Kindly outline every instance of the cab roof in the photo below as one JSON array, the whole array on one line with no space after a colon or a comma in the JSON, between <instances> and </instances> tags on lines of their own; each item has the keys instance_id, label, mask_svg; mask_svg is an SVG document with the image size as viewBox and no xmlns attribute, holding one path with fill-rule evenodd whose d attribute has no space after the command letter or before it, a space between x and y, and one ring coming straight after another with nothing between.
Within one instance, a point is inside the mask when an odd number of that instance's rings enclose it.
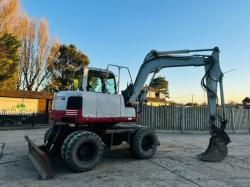
<instances>
[{"instance_id":1,"label":"cab roof","mask_svg":"<svg viewBox=\"0 0 250 187\"><path fill-rule=\"evenodd\" d=\"M114 75L114 73L113 72L106 69L98 68L92 67L88 67L89 70L91 70L103 72L109 73Z\"/></svg>"}]
</instances>

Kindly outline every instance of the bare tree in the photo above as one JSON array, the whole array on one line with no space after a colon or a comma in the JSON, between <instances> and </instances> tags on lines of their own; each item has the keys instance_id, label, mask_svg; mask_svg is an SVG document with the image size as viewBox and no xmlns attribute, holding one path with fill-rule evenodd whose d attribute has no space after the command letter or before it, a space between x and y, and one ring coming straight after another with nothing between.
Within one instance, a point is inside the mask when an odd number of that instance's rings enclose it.
<instances>
[{"instance_id":1,"label":"bare tree","mask_svg":"<svg viewBox=\"0 0 250 187\"><path fill-rule=\"evenodd\" d=\"M25 14L20 11L19 0L0 0L0 37L4 35L5 33L9 33L14 36L21 41L21 46L19 52L19 61L17 71L13 72L12 76L9 76L10 78L6 80L2 84L7 86L11 84L11 89L16 89L16 85L18 89L34 90L37 91L42 86L44 81L46 82L46 79L49 73L55 57L59 48L58 42L55 39L52 43L49 38L48 25L45 19L42 19L39 21L34 18L31 19Z\"/></svg>"},{"instance_id":2,"label":"bare tree","mask_svg":"<svg viewBox=\"0 0 250 187\"><path fill-rule=\"evenodd\" d=\"M2 35L6 33L10 33L16 35L18 35L18 29L17 29L19 25L19 12L20 14L19 0L7 0L9 1L4 0L0 0L0 35Z\"/></svg>"},{"instance_id":3,"label":"bare tree","mask_svg":"<svg viewBox=\"0 0 250 187\"><path fill-rule=\"evenodd\" d=\"M23 15L20 22L21 34L21 41L22 43L20 51L19 80L18 86L20 90L21 89L32 90L37 91L46 79L49 73L49 69L50 69L53 63L52 63L56 57L59 45L56 39L51 43L49 39L48 26L47 22L44 18L39 21L35 19L30 19L27 15Z\"/></svg>"}]
</instances>

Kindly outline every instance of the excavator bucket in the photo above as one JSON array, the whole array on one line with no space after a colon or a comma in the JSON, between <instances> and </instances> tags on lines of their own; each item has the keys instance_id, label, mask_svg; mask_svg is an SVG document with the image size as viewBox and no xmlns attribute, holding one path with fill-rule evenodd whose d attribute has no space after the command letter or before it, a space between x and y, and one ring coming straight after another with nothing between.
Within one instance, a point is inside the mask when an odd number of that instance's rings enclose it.
<instances>
[{"instance_id":1,"label":"excavator bucket","mask_svg":"<svg viewBox=\"0 0 250 187\"><path fill-rule=\"evenodd\" d=\"M216 129L216 130L213 135L210 139L209 144L205 152L198 155L197 154L198 159L202 160L203 161L218 162L222 161L226 157L228 153L227 144L231 142L230 138L229 137L224 130L220 129Z\"/></svg>"},{"instance_id":2,"label":"excavator bucket","mask_svg":"<svg viewBox=\"0 0 250 187\"><path fill-rule=\"evenodd\" d=\"M40 175L42 179L52 179L53 177L53 172L50 160L46 153L31 141L31 139L26 135L25 134L25 138L28 144L28 156L34 166Z\"/></svg>"},{"instance_id":3,"label":"excavator bucket","mask_svg":"<svg viewBox=\"0 0 250 187\"><path fill-rule=\"evenodd\" d=\"M199 159L203 161L218 162L222 161L227 155L228 153L227 145L222 141L218 138L212 138L214 137L210 138L210 139L208 147L205 152L198 155L197 154L198 158Z\"/></svg>"}]
</instances>

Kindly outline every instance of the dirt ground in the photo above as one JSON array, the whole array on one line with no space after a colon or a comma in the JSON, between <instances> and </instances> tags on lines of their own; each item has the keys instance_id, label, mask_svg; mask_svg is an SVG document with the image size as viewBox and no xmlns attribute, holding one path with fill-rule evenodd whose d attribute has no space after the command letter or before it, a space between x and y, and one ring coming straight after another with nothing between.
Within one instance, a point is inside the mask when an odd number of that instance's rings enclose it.
<instances>
[{"instance_id":1,"label":"dirt ground","mask_svg":"<svg viewBox=\"0 0 250 187\"><path fill-rule=\"evenodd\" d=\"M23 137L26 133L38 144L42 143L43 136L45 129L35 129L33 130L22 130L0 131L0 143L5 141L6 145L3 156L0 162L0 186L51 186L49 187L58 186L117 186L210 186L250 186L250 134L238 134L230 135L232 142L229 146L229 155L225 160L219 163L211 163L198 161L195 156L203 151L207 146L209 135L199 134L180 134L160 133L158 134L161 144L155 156L149 160L137 160L131 157L127 150L108 152L104 155L103 161L93 170L85 173L73 173L63 165L54 167L55 173L55 179L51 180L39 180L38 175L36 171L26 155L27 149L27 144Z\"/></svg>"}]
</instances>

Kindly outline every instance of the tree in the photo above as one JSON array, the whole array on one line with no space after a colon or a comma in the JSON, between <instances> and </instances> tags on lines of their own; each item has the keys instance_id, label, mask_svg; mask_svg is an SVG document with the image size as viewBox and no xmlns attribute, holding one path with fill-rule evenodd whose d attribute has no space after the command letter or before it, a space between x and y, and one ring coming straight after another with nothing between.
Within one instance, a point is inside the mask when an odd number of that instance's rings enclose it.
<instances>
[{"instance_id":1,"label":"tree","mask_svg":"<svg viewBox=\"0 0 250 187\"><path fill-rule=\"evenodd\" d=\"M184 105L190 107L192 106L193 107L198 107L200 105L197 103L193 103L189 102Z\"/></svg>"},{"instance_id":2,"label":"tree","mask_svg":"<svg viewBox=\"0 0 250 187\"><path fill-rule=\"evenodd\" d=\"M166 77L162 77L160 76L156 78L151 82L149 87L154 88L158 90L161 90L165 95L165 96L169 98L168 82L165 78Z\"/></svg>"},{"instance_id":3,"label":"tree","mask_svg":"<svg viewBox=\"0 0 250 187\"><path fill-rule=\"evenodd\" d=\"M6 1L0 0L0 35L2 35L6 33L10 33L16 36L18 33L19 29L17 29L19 26L19 0L10 0Z\"/></svg>"},{"instance_id":4,"label":"tree","mask_svg":"<svg viewBox=\"0 0 250 187\"><path fill-rule=\"evenodd\" d=\"M178 104L174 101L168 101L168 105L171 106L177 106Z\"/></svg>"},{"instance_id":5,"label":"tree","mask_svg":"<svg viewBox=\"0 0 250 187\"><path fill-rule=\"evenodd\" d=\"M48 28L47 21L43 18L38 22L35 18L31 19L27 16L23 15L20 22L20 26L21 40L22 43L20 53L19 73L20 71L18 86L19 89L39 91L38 90L41 86L49 75L51 67L56 56L59 48L59 44L55 39L52 44L49 39Z\"/></svg>"},{"instance_id":6,"label":"tree","mask_svg":"<svg viewBox=\"0 0 250 187\"><path fill-rule=\"evenodd\" d=\"M20 32L19 31L19 19L20 13L19 0L7 0L9 1L4 0L0 0L0 37L1 37L5 34L9 33L10 34L14 37L14 36L18 38L16 39L20 39L19 36ZM14 66L16 67L12 70L15 70L14 73L10 74L11 72L9 74L8 78L3 81L1 81L0 86L1 89L15 90L17 89L18 76L18 72L16 68L18 66Z\"/></svg>"},{"instance_id":7,"label":"tree","mask_svg":"<svg viewBox=\"0 0 250 187\"><path fill-rule=\"evenodd\" d=\"M53 63L52 69L50 69L51 73L50 80L46 88L46 90L52 91L54 92L55 91L68 90L69 88L72 84L74 70L78 68L83 65L88 65L89 63L88 57L83 53L81 51L77 50L75 46L73 45L65 46L67 45L61 45L59 49L59 54L58 56Z\"/></svg>"},{"instance_id":8,"label":"tree","mask_svg":"<svg viewBox=\"0 0 250 187\"><path fill-rule=\"evenodd\" d=\"M19 58L18 54L18 50L20 46L20 41L15 37L10 34L5 34L1 37L0 38L0 67L1 71L0 72L0 89L16 89L16 83L15 81L10 84L10 81L8 85L7 86L5 81L9 79L9 78L13 78L13 76L17 73L18 67Z\"/></svg>"},{"instance_id":9,"label":"tree","mask_svg":"<svg viewBox=\"0 0 250 187\"><path fill-rule=\"evenodd\" d=\"M18 89L31 90L37 91L42 87L45 81L49 74L51 67L53 61L57 53L59 46L58 42L55 39L52 43L49 38L47 21L44 18L39 21L35 19L31 19L24 13L20 11L19 0L0 0L0 37L6 33L10 33L18 38L21 42L21 46L19 52L19 60L18 69L13 76L5 80L4 84L6 85L16 83Z\"/></svg>"},{"instance_id":10,"label":"tree","mask_svg":"<svg viewBox=\"0 0 250 187\"><path fill-rule=\"evenodd\" d=\"M202 102L201 105L203 107L207 107L209 105L205 102Z\"/></svg>"}]
</instances>

